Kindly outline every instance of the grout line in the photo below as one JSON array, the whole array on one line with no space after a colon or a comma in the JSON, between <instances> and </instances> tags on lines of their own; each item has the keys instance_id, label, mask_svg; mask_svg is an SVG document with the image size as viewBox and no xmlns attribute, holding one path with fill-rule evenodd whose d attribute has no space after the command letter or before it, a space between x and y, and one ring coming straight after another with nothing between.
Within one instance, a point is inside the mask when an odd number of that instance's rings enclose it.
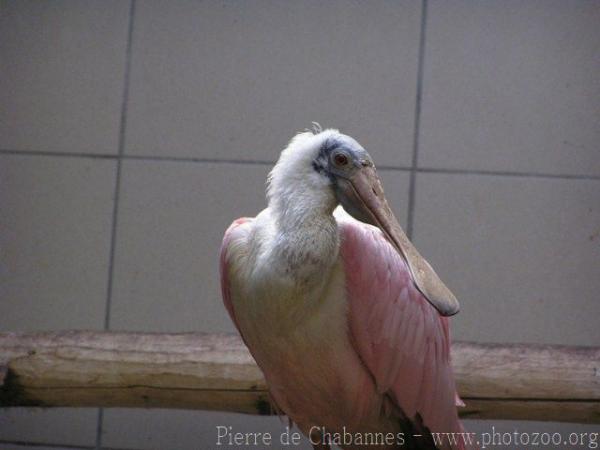
<instances>
[{"instance_id":1,"label":"grout line","mask_svg":"<svg viewBox=\"0 0 600 450\"><path fill-rule=\"evenodd\" d=\"M246 160L219 158L206 158L196 157L174 156L135 155L117 154L92 154L73 152L54 152L50 151L28 150L0 149L0 155L5 154L9 155L24 156L64 157L118 160L136 160L156 162L180 162L203 163L246 165L261 165L270 166L274 165L276 161L260 160Z\"/></svg>"},{"instance_id":2,"label":"grout line","mask_svg":"<svg viewBox=\"0 0 600 450\"><path fill-rule=\"evenodd\" d=\"M218 158L208 158L188 157L166 156L155 156L133 155L128 155L123 157L126 159L132 160L155 161L182 162L207 163L227 164L246 165L261 165L270 166L274 165L277 161L259 160L241 160Z\"/></svg>"},{"instance_id":3,"label":"grout line","mask_svg":"<svg viewBox=\"0 0 600 450\"><path fill-rule=\"evenodd\" d=\"M5 149L0 149L0 155L4 154L22 156L67 157L118 160L134 160L150 162L186 162L193 163L247 165L272 166L276 161L258 160L240 160L209 158L166 156L134 155L89 154L79 153L13 150ZM600 175L557 174L538 172L527 172L492 170L465 169L424 167L415 167L414 171L418 173L430 173L466 175L499 176L529 178L571 179L576 180L600 180ZM376 168L382 171L413 171L412 166L399 166L381 165Z\"/></svg>"},{"instance_id":4,"label":"grout line","mask_svg":"<svg viewBox=\"0 0 600 450\"><path fill-rule=\"evenodd\" d=\"M127 124L127 107L129 95L131 60L133 31L135 11L135 0L130 0L125 59L122 104L121 102L119 133L118 140L118 153L116 163L116 169L110 243L107 288L107 294L105 307L104 330L110 330L110 318L114 280L114 266L116 249L118 217L121 189L122 163L124 152L126 124ZM97 420L95 449L100 450L102 447L102 441L104 413L103 408L99 408Z\"/></svg>"},{"instance_id":5,"label":"grout line","mask_svg":"<svg viewBox=\"0 0 600 450\"><path fill-rule=\"evenodd\" d=\"M90 158L93 159L117 159L119 155L113 154L99 154L89 153L91 154L74 152L54 151L26 150L0 149L0 154L23 156L35 156L58 157Z\"/></svg>"},{"instance_id":6,"label":"grout line","mask_svg":"<svg viewBox=\"0 0 600 450\"><path fill-rule=\"evenodd\" d=\"M118 151L116 173L115 188L112 218L111 237L109 260L109 273L107 291L107 300L105 314L104 329L108 330L110 326L110 309L112 296L115 253L118 215L120 195L122 164L124 149L125 134L129 85L129 80L131 53L133 18L135 10L135 0L131 0L130 7L129 25L127 41L126 58L124 81L123 98L121 106Z\"/></svg>"},{"instance_id":7,"label":"grout line","mask_svg":"<svg viewBox=\"0 0 600 450\"><path fill-rule=\"evenodd\" d=\"M416 198L416 180L418 164L419 137L420 133L421 109L423 85L423 74L425 50L425 42L427 19L427 0L422 0L420 30L418 54L417 84L416 91L414 117L413 148L412 159L410 173L407 224L407 228L406 233L409 239L412 239L414 220L414 214Z\"/></svg>"},{"instance_id":8,"label":"grout line","mask_svg":"<svg viewBox=\"0 0 600 450\"><path fill-rule=\"evenodd\" d=\"M100 407L98 410L97 420L96 427L96 438L95 443L94 450L101 450L102 448L102 438L103 428L104 412L104 408Z\"/></svg>"}]
</instances>

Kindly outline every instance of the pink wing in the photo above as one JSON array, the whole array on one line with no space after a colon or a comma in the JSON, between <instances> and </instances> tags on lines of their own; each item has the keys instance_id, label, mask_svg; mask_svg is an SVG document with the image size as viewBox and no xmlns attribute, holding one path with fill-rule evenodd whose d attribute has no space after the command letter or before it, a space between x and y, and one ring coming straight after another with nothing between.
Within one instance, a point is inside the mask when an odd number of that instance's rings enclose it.
<instances>
[{"instance_id":1,"label":"pink wing","mask_svg":"<svg viewBox=\"0 0 600 450\"><path fill-rule=\"evenodd\" d=\"M224 235L220 251L220 268L221 288L223 301L226 308L232 321L241 335L241 331L236 319L231 297L228 269L228 257L227 252L232 241L241 237L241 235L246 233L242 229L242 225L253 220L252 218L241 217L235 220L226 231Z\"/></svg>"},{"instance_id":2,"label":"pink wing","mask_svg":"<svg viewBox=\"0 0 600 450\"><path fill-rule=\"evenodd\" d=\"M458 432L462 429L457 417L455 384L450 363L450 344L448 319L440 316L415 287L405 262L379 230L356 221L340 221L342 242L341 253L345 267L349 308L349 326L355 349L373 377L380 393L388 393L393 401L409 419L415 420L417 413L422 418L424 425L432 431L441 432Z\"/></svg>"}]
</instances>

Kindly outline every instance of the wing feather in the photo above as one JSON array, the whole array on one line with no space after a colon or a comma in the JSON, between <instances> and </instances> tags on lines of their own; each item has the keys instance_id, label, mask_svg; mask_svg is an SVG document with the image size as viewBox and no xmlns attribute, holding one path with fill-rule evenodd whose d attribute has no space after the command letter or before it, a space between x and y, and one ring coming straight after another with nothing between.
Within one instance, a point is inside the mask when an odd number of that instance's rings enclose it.
<instances>
[{"instance_id":1,"label":"wing feather","mask_svg":"<svg viewBox=\"0 0 600 450\"><path fill-rule=\"evenodd\" d=\"M240 328L235 316L231 293L231 287L229 275L229 262L231 257L230 253L233 248L232 244L246 235L248 231L244 225L252 221L252 218L243 217L235 220L225 232L220 250L220 265L219 263L222 297L224 305L232 321L243 339L244 339Z\"/></svg>"},{"instance_id":2,"label":"wing feather","mask_svg":"<svg viewBox=\"0 0 600 450\"><path fill-rule=\"evenodd\" d=\"M354 347L374 379L379 392L388 394L407 417L417 420L417 413L423 420L424 425L432 431L447 432L459 432L461 428L456 411L456 390L450 362L448 318L441 316L427 301L414 285L408 268L403 259L376 228L354 220L338 218L342 242L341 251L346 274L349 322L349 329Z\"/></svg>"}]
</instances>

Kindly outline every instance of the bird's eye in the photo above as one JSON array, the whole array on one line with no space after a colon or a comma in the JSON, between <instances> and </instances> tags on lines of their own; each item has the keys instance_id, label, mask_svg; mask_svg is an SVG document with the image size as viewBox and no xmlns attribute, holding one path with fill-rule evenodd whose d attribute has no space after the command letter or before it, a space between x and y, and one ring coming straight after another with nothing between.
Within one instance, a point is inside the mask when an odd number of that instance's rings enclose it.
<instances>
[{"instance_id":1,"label":"bird's eye","mask_svg":"<svg viewBox=\"0 0 600 450\"><path fill-rule=\"evenodd\" d=\"M345 154L341 153L338 153L334 155L334 161L337 166L345 166L349 163L348 158Z\"/></svg>"}]
</instances>

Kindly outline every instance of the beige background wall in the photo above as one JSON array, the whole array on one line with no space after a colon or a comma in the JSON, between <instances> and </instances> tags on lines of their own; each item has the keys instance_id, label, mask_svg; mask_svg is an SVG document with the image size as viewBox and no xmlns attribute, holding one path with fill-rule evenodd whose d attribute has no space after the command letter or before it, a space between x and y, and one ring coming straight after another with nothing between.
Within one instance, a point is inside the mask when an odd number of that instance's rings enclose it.
<instances>
[{"instance_id":1,"label":"beige background wall","mask_svg":"<svg viewBox=\"0 0 600 450\"><path fill-rule=\"evenodd\" d=\"M98 329L160 331L233 331L218 292L217 255L222 233L234 217L254 214L264 207L264 178L290 137L314 120L352 135L368 149L380 168L391 203L422 251L461 300L463 311L453 321L454 338L488 342L524 342L600 345L600 1L404 1L247 1L242 2L66 1L44 2L0 1L0 330ZM185 411L16 409L0 411L0 449L19 449L41 444L49 448L162 449L198 449L215 447L215 425L233 425L236 430L281 431L278 419ZM533 423L467 422L469 428L488 432L492 426L531 431L598 431L598 427Z\"/></svg>"}]
</instances>

